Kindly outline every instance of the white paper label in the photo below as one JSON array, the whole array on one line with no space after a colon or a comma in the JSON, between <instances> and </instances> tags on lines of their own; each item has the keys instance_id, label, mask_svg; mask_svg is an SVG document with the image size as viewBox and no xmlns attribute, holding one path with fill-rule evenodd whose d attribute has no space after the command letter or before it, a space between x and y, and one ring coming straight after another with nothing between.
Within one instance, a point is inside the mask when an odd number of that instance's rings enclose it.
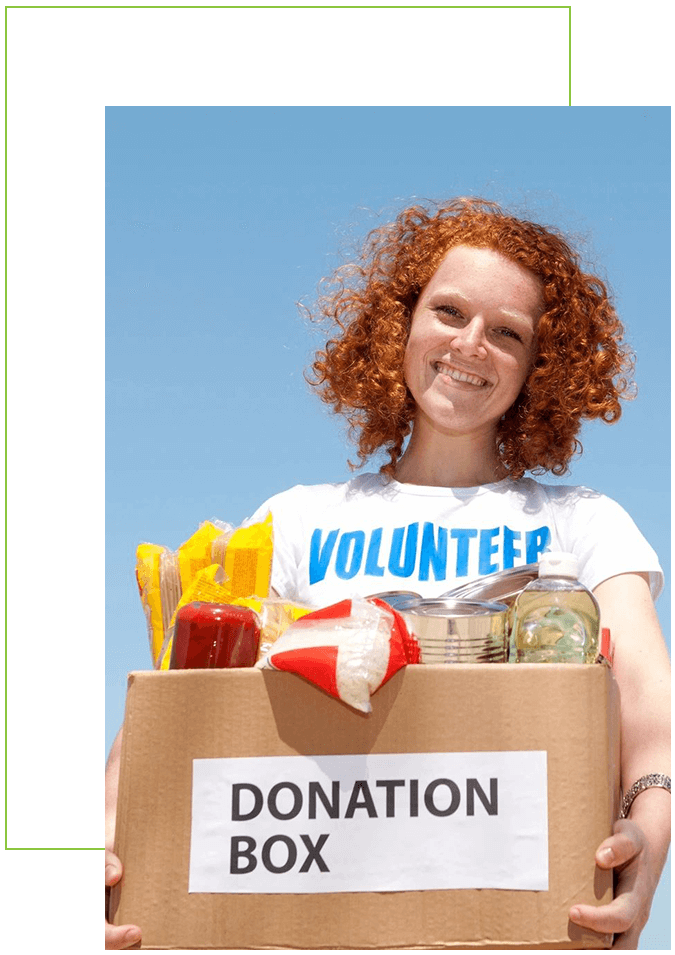
<instances>
[{"instance_id":1,"label":"white paper label","mask_svg":"<svg viewBox=\"0 0 675 955\"><path fill-rule=\"evenodd\" d=\"M304 893L493 888L524 890L548 889L547 769L545 751L366 755L194 759L189 891L193 893Z\"/></svg>"}]
</instances>

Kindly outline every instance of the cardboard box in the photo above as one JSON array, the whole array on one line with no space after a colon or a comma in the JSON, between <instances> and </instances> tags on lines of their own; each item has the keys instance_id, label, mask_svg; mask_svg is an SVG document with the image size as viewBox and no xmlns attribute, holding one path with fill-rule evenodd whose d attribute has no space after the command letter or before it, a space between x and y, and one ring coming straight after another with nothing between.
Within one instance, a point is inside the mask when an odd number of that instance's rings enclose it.
<instances>
[{"instance_id":1,"label":"cardboard box","mask_svg":"<svg viewBox=\"0 0 675 955\"><path fill-rule=\"evenodd\" d=\"M116 847L126 871L110 902L113 922L140 924L145 949L264 949L609 948L612 937L578 929L566 917L574 902L607 903L612 897L612 875L595 868L594 851L611 830L618 808L618 689L606 666L504 665L407 666L374 695L371 715L360 714L293 674L254 670L141 672L130 674L123 739ZM502 857L502 810L519 817L515 852L534 857L532 878L546 888L410 888L418 877L423 884L475 885L476 876L459 846L464 833L477 831L492 887L521 877L528 865ZM323 800L304 770L344 765L362 779L323 784ZM338 879L335 860L346 848L355 865L357 892L321 879ZM435 838L448 865L427 871L423 859L436 853L432 846L416 857L416 825L423 839ZM225 789L201 790L200 772L225 766ZM229 768L250 768L249 783L227 784ZM268 766L281 767L275 789L257 775ZM235 845L232 831L243 835L228 859L217 856L218 846ZM265 892L247 890L247 868L253 875ZM223 891L208 880L221 877L236 889ZM204 856L201 875L194 870L198 843ZM388 871L399 890L381 888ZM342 802L329 820L331 793ZM212 815L223 814L224 836ZM320 837L309 825L330 830ZM212 820L200 818L204 804ZM374 857L389 852L384 864Z\"/></svg>"}]
</instances>

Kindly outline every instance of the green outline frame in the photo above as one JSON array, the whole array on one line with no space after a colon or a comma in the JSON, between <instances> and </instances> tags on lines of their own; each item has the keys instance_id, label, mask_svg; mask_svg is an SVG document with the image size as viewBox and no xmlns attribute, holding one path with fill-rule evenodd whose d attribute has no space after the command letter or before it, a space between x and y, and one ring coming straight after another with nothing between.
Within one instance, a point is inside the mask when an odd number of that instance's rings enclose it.
<instances>
[{"instance_id":1,"label":"green outline frame","mask_svg":"<svg viewBox=\"0 0 675 955\"><path fill-rule=\"evenodd\" d=\"M417 10L568 10L568 75L569 97L568 106L572 106L572 6L544 5L539 6L511 5L474 6L470 5L442 6L424 6L400 5L386 6L320 6L269 6L243 5L208 7L179 6L175 9L235 10ZM7 11L12 10L140 10L172 9L174 7L132 6L5 6L5 48L7 41ZM72 846L61 848L50 846L40 848L32 847L7 846L7 801L5 801L5 851L36 852L52 851L63 852L100 851L99 847L76 848ZM7 788L7 642L5 638L5 795ZM7 459L7 376L5 376L5 466ZM7 137L7 62L5 58L5 146ZM7 539L5 535L5 593L7 593ZM7 266L7 220L5 216L5 271ZM5 526L7 526L7 487L5 483ZM5 168L5 209L7 206L7 172ZM7 353L7 325L5 321L5 356ZM7 632L7 605L5 601L5 635ZM5 316L7 313L7 293L5 289Z\"/></svg>"}]
</instances>

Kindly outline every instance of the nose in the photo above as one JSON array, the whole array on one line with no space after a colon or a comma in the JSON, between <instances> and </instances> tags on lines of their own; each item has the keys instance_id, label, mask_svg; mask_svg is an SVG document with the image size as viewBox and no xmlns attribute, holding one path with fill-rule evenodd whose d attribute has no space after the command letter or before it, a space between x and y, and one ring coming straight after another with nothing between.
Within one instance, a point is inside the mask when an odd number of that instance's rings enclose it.
<instances>
[{"instance_id":1,"label":"nose","mask_svg":"<svg viewBox=\"0 0 675 955\"><path fill-rule=\"evenodd\" d=\"M454 329L454 334L449 345L459 353L474 357L485 358L487 353L484 323L480 317L476 316L461 328Z\"/></svg>"}]
</instances>

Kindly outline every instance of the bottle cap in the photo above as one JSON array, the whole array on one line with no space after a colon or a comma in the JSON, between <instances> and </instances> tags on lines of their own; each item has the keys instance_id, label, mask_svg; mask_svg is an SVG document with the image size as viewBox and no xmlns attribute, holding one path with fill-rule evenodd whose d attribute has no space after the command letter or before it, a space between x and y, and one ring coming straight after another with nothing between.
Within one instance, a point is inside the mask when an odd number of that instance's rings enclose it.
<instances>
[{"instance_id":1,"label":"bottle cap","mask_svg":"<svg viewBox=\"0 0 675 955\"><path fill-rule=\"evenodd\" d=\"M573 554L565 552L545 552L540 556L538 572L539 577L563 576L564 577L576 578L579 570L577 557Z\"/></svg>"}]
</instances>

